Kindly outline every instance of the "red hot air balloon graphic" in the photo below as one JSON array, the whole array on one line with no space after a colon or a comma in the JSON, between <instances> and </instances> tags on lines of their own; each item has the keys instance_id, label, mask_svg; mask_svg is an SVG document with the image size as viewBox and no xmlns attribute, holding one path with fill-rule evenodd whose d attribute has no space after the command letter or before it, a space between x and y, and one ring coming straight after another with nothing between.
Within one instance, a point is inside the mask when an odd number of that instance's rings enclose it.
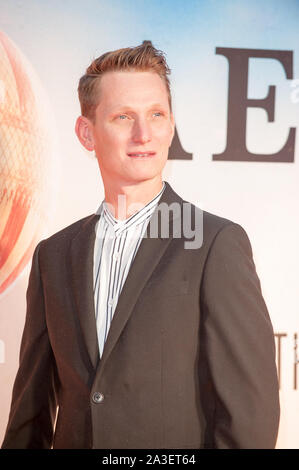
<instances>
[{"instance_id":1,"label":"red hot air balloon graphic","mask_svg":"<svg viewBox=\"0 0 299 470\"><path fill-rule=\"evenodd\" d=\"M0 32L0 295L12 284L30 260L36 245L43 235L54 207L53 202L54 191L53 185L56 175L55 158L56 148L52 114L42 87L31 65L19 49L4 33Z\"/></svg>"}]
</instances>

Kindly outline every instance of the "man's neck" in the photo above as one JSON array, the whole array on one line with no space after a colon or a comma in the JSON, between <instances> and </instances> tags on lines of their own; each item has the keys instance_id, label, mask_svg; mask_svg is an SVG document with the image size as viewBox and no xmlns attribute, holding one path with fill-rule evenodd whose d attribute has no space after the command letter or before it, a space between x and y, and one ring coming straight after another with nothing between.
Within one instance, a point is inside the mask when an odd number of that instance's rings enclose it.
<instances>
[{"instance_id":1,"label":"man's neck","mask_svg":"<svg viewBox=\"0 0 299 470\"><path fill-rule=\"evenodd\" d=\"M160 175L158 179L144 181L137 184L124 184L118 185L104 184L105 190L105 202L115 218L121 220L127 219L151 201L161 190L163 186L162 178Z\"/></svg>"}]
</instances>

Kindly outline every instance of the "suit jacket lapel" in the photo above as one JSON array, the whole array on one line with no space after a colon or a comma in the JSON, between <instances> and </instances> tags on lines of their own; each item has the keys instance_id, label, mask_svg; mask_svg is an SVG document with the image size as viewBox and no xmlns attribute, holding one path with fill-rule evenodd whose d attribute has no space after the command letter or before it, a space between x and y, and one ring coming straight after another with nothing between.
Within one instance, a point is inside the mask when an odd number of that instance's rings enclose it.
<instances>
[{"instance_id":1,"label":"suit jacket lapel","mask_svg":"<svg viewBox=\"0 0 299 470\"><path fill-rule=\"evenodd\" d=\"M96 369L99 357L97 334L95 316L93 285L93 262L95 238L96 234L95 229L96 223L99 219L99 215L95 214L88 218L74 238L71 240L70 253L70 263L72 290L72 294L75 300L81 330L92 367Z\"/></svg>"},{"instance_id":2,"label":"suit jacket lapel","mask_svg":"<svg viewBox=\"0 0 299 470\"><path fill-rule=\"evenodd\" d=\"M150 238L150 224L149 224L145 236L140 245L127 277L120 295L118 301L104 348L102 357L99 366L98 374L101 375L105 364L108 359L126 324L143 289L167 248L172 238L171 232L169 235L161 233L161 227L156 238ZM153 221L161 203L165 203L170 204L177 201L181 207L182 200L172 189L166 181L166 187L150 220ZM173 219L178 217L177 213L174 217L171 212L169 215L168 225Z\"/></svg>"},{"instance_id":3,"label":"suit jacket lapel","mask_svg":"<svg viewBox=\"0 0 299 470\"><path fill-rule=\"evenodd\" d=\"M118 301L104 348L100 364L100 370L103 370L104 365L115 345L131 314L140 294L167 247L170 239L150 238L148 239L143 239L131 267L118 300Z\"/></svg>"}]
</instances>

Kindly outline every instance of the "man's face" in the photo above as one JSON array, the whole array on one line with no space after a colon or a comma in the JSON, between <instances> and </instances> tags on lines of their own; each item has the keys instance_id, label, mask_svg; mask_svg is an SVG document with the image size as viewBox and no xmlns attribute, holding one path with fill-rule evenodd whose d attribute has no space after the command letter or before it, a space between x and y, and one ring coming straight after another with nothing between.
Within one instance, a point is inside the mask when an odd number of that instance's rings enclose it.
<instances>
[{"instance_id":1,"label":"man's face","mask_svg":"<svg viewBox=\"0 0 299 470\"><path fill-rule=\"evenodd\" d=\"M91 125L91 129L94 149L96 154L104 183L112 184L113 186L132 185L148 180L160 178L163 169L167 160L169 148L174 134L174 123L173 116L170 111L166 87L162 80L157 73L149 72L138 72L134 71L122 72L106 72L101 79L100 86L100 100L96 110L96 116L95 123Z\"/></svg>"}]
</instances>

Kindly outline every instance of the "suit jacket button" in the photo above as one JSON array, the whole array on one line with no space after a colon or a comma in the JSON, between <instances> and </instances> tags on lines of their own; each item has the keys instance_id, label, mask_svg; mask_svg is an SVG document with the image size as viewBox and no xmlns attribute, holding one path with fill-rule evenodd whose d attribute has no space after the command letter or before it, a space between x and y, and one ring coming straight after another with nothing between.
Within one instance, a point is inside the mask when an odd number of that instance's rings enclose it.
<instances>
[{"instance_id":1,"label":"suit jacket button","mask_svg":"<svg viewBox=\"0 0 299 470\"><path fill-rule=\"evenodd\" d=\"M96 404L102 403L104 400L104 396L103 394L99 392L95 392L92 396L92 401Z\"/></svg>"}]
</instances>

